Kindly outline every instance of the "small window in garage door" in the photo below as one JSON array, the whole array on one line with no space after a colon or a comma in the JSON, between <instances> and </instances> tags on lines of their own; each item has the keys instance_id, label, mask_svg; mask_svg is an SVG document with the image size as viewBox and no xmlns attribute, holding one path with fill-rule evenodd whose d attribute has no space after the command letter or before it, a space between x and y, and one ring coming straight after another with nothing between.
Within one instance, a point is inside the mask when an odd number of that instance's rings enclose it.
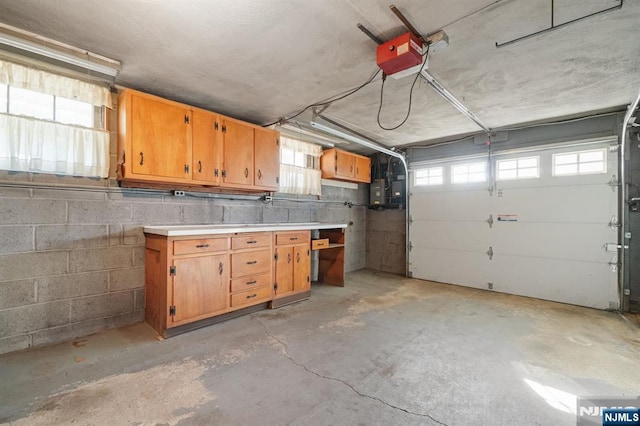
<instances>
[{"instance_id":1,"label":"small window in garage door","mask_svg":"<svg viewBox=\"0 0 640 426\"><path fill-rule=\"evenodd\" d=\"M540 158L536 156L534 157L528 157L500 160L496 161L497 171L497 179L502 180L523 179L536 178L540 177Z\"/></svg>"},{"instance_id":2,"label":"small window in garage door","mask_svg":"<svg viewBox=\"0 0 640 426\"><path fill-rule=\"evenodd\" d=\"M424 169L419 169L415 171L415 177L414 186L442 185L444 181L443 173L445 168L441 167L431 167Z\"/></svg>"},{"instance_id":3,"label":"small window in garage door","mask_svg":"<svg viewBox=\"0 0 640 426\"><path fill-rule=\"evenodd\" d=\"M487 162L475 162L477 163L472 163L453 165L451 168L451 175L452 183L457 184L479 182L485 182L487 177L486 168L487 170Z\"/></svg>"},{"instance_id":4,"label":"small window in garage door","mask_svg":"<svg viewBox=\"0 0 640 426\"><path fill-rule=\"evenodd\" d=\"M607 152L605 148L602 149L590 150L569 153L553 154L553 176L564 176L590 174L602 173L606 173Z\"/></svg>"}]
</instances>

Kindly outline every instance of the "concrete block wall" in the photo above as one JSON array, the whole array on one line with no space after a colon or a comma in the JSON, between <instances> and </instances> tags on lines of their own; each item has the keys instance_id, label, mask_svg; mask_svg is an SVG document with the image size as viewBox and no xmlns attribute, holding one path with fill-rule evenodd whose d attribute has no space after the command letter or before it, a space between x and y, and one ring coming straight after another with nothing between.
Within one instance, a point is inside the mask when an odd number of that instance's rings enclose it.
<instances>
[{"instance_id":1,"label":"concrete block wall","mask_svg":"<svg viewBox=\"0 0 640 426\"><path fill-rule=\"evenodd\" d=\"M278 193L269 205L261 201L218 199L195 197L174 197L167 192L119 188L115 180L116 152L116 134L111 132L111 179L93 179L0 171L0 354L35 346L68 340L106 329L134 323L144 320L144 225L330 221L352 223L347 230L346 271L365 268L365 240L366 212L362 206L347 207L345 200L364 205L366 192L365 185L360 185L358 190L324 186L322 202L306 197ZM110 128L116 130L115 114L111 114Z\"/></svg>"},{"instance_id":2,"label":"concrete block wall","mask_svg":"<svg viewBox=\"0 0 640 426\"><path fill-rule=\"evenodd\" d=\"M26 186L22 188L0 187L0 353L71 339L109 328L135 323L144 320L144 225L159 224L167 225L178 224L329 221L352 223L347 230L347 252L345 269L349 271L365 268L365 237L366 213L363 206L350 208L337 200L341 198L358 203L361 191L344 192L326 186L327 200L337 201L332 203L282 200L278 198L268 205L258 201L242 201L175 197L162 194L155 195L133 190L97 188L93 191L65 189L52 190Z\"/></svg>"},{"instance_id":3,"label":"concrete block wall","mask_svg":"<svg viewBox=\"0 0 640 426\"><path fill-rule=\"evenodd\" d=\"M405 210L400 210L389 209L387 210L367 210L366 215L366 268L392 273L405 275L405 236L406 232L405 227Z\"/></svg>"}]
</instances>

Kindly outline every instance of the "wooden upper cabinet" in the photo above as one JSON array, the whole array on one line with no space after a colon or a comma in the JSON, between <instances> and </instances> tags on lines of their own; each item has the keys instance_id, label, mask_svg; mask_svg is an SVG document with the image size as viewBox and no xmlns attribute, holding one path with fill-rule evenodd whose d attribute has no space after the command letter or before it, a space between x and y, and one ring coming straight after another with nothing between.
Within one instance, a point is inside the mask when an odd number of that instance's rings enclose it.
<instances>
[{"instance_id":1,"label":"wooden upper cabinet","mask_svg":"<svg viewBox=\"0 0 640 426\"><path fill-rule=\"evenodd\" d=\"M218 186L220 183L222 167L222 151L223 139L221 117L217 114L208 111L197 109L193 109L192 117L193 143L193 152L191 172L193 180L208 185Z\"/></svg>"},{"instance_id":2,"label":"wooden upper cabinet","mask_svg":"<svg viewBox=\"0 0 640 426\"><path fill-rule=\"evenodd\" d=\"M224 118L222 128L224 145L223 149L224 155L222 179L225 186L240 187L252 187L254 174L254 128L239 121L227 118Z\"/></svg>"},{"instance_id":3,"label":"wooden upper cabinet","mask_svg":"<svg viewBox=\"0 0 640 426\"><path fill-rule=\"evenodd\" d=\"M371 183L371 162L370 158L361 156L355 156L355 172L354 177L356 181L366 183Z\"/></svg>"},{"instance_id":4,"label":"wooden upper cabinet","mask_svg":"<svg viewBox=\"0 0 640 426\"><path fill-rule=\"evenodd\" d=\"M277 191L279 187L279 132L218 114L129 89L121 91L118 101L118 178L126 185L130 181L134 187L143 183L164 188L173 183L171 190L197 186L216 187L246 191Z\"/></svg>"},{"instance_id":5,"label":"wooden upper cabinet","mask_svg":"<svg viewBox=\"0 0 640 426\"><path fill-rule=\"evenodd\" d=\"M118 141L121 166L119 172L123 178L157 181L184 182L191 179L191 109L181 104L138 92L125 90L119 98L119 136Z\"/></svg>"},{"instance_id":6,"label":"wooden upper cabinet","mask_svg":"<svg viewBox=\"0 0 640 426\"><path fill-rule=\"evenodd\" d=\"M254 146L255 151L254 184L256 188L272 191L277 191L279 187L280 157L279 136L278 132L268 129L255 128L255 135Z\"/></svg>"},{"instance_id":7,"label":"wooden upper cabinet","mask_svg":"<svg viewBox=\"0 0 640 426\"><path fill-rule=\"evenodd\" d=\"M370 171L371 163L369 158L338 149L334 148L323 151L321 159L321 164L322 178L364 183L370 183Z\"/></svg>"}]
</instances>

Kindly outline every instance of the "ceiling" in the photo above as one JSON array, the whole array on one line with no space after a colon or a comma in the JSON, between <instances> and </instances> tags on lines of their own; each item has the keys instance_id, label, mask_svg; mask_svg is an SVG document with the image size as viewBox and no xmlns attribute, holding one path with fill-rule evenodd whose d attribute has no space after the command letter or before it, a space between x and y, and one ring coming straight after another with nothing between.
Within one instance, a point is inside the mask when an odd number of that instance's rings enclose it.
<instances>
[{"instance_id":1,"label":"ceiling","mask_svg":"<svg viewBox=\"0 0 640 426\"><path fill-rule=\"evenodd\" d=\"M385 41L407 31L389 8L389 0L135 0L1 0L0 22L121 61L123 67L115 83L192 104L263 125L292 115L307 106L361 85L376 71L376 44L355 27L360 22ZM421 1L397 0L395 4L423 35L443 29L449 37L449 46L429 53L429 72L492 129L621 109L633 100L640 86L640 0L628 0L619 8L501 48L495 45L549 27L551 19L551 0L441 0ZM351 97L332 103L322 114L388 147L431 143L480 132L480 128L445 101L420 78L414 88L411 115L406 124L393 132L380 129L375 121L380 100L381 75ZM388 127L398 124L406 114L413 76L398 80L386 79L381 122ZM619 4L619 0L555 0L555 25ZM310 111L296 118L303 124L311 119Z\"/></svg>"}]
</instances>

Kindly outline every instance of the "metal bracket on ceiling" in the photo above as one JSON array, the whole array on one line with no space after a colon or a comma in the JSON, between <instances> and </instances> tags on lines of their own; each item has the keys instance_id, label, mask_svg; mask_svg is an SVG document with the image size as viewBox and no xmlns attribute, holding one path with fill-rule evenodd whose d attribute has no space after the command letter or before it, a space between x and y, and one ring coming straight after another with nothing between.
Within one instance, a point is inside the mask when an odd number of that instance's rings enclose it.
<instances>
[{"instance_id":1,"label":"metal bracket on ceiling","mask_svg":"<svg viewBox=\"0 0 640 426\"><path fill-rule=\"evenodd\" d=\"M611 11L621 9L623 5L624 0L620 0L620 3L618 5L611 7L589 14L585 15L563 23L555 26L554 5L554 0L551 0L551 26L545 29L535 32L526 35L506 42L501 43L495 42L496 48L500 48L508 45L513 44L526 39L531 38L544 33L552 31L585 19L601 14Z\"/></svg>"}]
</instances>

